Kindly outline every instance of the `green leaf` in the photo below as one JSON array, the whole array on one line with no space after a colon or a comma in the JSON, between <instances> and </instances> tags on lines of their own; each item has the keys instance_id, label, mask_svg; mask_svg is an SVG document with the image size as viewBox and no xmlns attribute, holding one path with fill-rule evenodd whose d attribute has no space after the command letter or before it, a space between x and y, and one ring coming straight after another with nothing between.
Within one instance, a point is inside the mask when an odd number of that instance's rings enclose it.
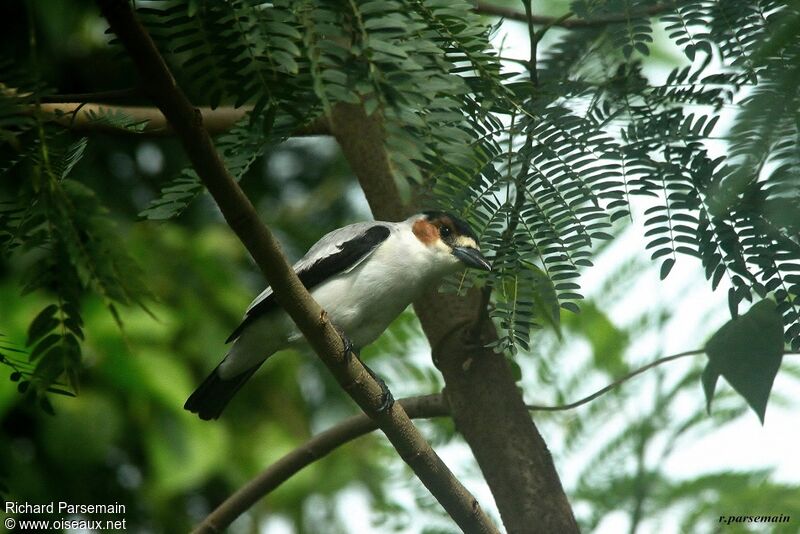
<instances>
[{"instance_id":1,"label":"green leaf","mask_svg":"<svg viewBox=\"0 0 800 534\"><path fill-rule=\"evenodd\" d=\"M706 405L709 415L711 411L711 405L717 383L720 373L715 367L711 361L709 362L703 371L701 377L701 381L706 398Z\"/></svg>"},{"instance_id":2,"label":"green leaf","mask_svg":"<svg viewBox=\"0 0 800 534\"><path fill-rule=\"evenodd\" d=\"M667 258L662 264L660 271L660 279L663 280L668 276L675 263L675 258Z\"/></svg>"},{"instance_id":3,"label":"green leaf","mask_svg":"<svg viewBox=\"0 0 800 534\"><path fill-rule=\"evenodd\" d=\"M58 325L58 321L54 316L58 309L58 308L54 303L44 308L34 319L31 323L28 330L28 346L34 343Z\"/></svg>"},{"instance_id":4,"label":"green leaf","mask_svg":"<svg viewBox=\"0 0 800 534\"><path fill-rule=\"evenodd\" d=\"M47 397L43 396L39 398L39 405L43 411L49 415L54 416L55 412L51 403Z\"/></svg>"},{"instance_id":5,"label":"green leaf","mask_svg":"<svg viewBox=\"0 0 800 534\"><path fill-rule=\"evenodd\" d=\"M57 343L63 339L59 334L52 333L43 338L41 341L39 341L29 355L29 359L32 363L45 353Z\"/></svg>"},{"instance_id":6,"label":"green leaf","mask_svg":"<svg viewBox=\"0 0 800 534\"><path fill-rule=\"evenodd\" d=\"M707 399L707 406L709 411L718 375L722 375L737 392L742 395L757 414L763 425L768 398L783 356L783 331L782 318L772 300L763 300L756 304L745 314L728 322L713 335L704 348L710 360L703 373L702 382Z\"/></svg>"},{"instance_id":7,"label":"green leaf","mask_svg":"<svg viewBox=\"0 0 800 534\"><path fill-rule=\"evenodd\" d=\"M552 327L560 339L562 335L560 325L560 310L558 297L553 283L549 276L542 270L531 263L529 267L531 271L534 286L533 299L536 316L543 318L548 325Z\"/></svg>"},{"instance_id":8,"label":"green leaf","mask_svg":"<svg viewBox=\"0 0 800 534\"><path fill-rule=\"evenodd\" d=\"M506 360L509 366L512 375L515 382L520 382L522 379L522 370L520 366L513 358L507 357Z\"/></svg>"}]
</instances>

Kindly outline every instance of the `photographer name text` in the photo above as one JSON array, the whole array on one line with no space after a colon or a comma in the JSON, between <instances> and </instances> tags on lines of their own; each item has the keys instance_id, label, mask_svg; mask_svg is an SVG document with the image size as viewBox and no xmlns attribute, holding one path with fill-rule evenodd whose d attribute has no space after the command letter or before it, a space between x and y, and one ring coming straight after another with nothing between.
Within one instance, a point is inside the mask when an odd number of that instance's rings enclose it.
<instances>
[{"instance_id":1,"label":"photographer name text","mask_svg":"<svg viewBox=\"0 0 800 534\"><path fill-rule=\"evenodd\" d=\"M125 514L125 505L117 503L111 504L74 504L63 501L55 501L48 503L43 503L39 504L24 502L5 502L5 513L10 514L42 514L47 513L51 514L55 513L64 514Z\"/></svg>"}]
</instances>

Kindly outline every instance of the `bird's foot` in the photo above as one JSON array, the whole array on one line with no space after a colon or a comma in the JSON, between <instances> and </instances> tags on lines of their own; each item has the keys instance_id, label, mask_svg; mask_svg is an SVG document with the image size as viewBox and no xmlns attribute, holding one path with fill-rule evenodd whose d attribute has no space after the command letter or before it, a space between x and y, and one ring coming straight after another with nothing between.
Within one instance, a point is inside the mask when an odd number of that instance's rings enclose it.
<instances>
[{"instance_id":1,"label":"bird's foot","mask_svg":"<svg viewBox=\"0 0 800 534\"><path fill-rule=\"evenodd\" d=\"M371 377L378 383L381 389L381 403L377 410L377 413L383 413L391 409L395 401L394 398L385 381L367 365L362 360L362 364Z\"/></svg>"},{"instance_id":2,"label":"bird's foot","mask_svg":"<svg viewBox=\"0 0 800 534\"><path fill-rule=\"evenodd\" d=\"M357 356L352 340L345 334L340 332L340 336L342 340L343 344L343 357L345 361L349 363L351 357L354 353Z\"/></svg>"},{"instance_id":3,"label":"bird's foot","mask_svg":"<svg viewBox=\"0 0 800 534\"><path fill-rule=\"evenodd\" d=\"M355 356L364 367L368 373L379 385L381 389L381 403L377 410L377 413L383 413L389 410L394 405L394 397L383 379L361 360L359 353L354 347L352 340L343 332L337 328L337 330L342 340L344 346L343 351L344 360L346 364L350 362L350 358Z\"/></svg>"}]
</instances>

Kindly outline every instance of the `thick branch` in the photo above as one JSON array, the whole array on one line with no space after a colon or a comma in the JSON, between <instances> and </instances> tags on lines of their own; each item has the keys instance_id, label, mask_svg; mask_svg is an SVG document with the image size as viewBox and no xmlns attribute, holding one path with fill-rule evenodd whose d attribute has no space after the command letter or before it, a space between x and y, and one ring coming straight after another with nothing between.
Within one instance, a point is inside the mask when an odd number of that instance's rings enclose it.
<instances>
[{"instance_id":1,"label":"thick branch","mask_svg":"<svg viewBox=\"0 0 800 534\"><path fill-rule=\"evenodd\" d=\"M285 259L276 238L260 220L254 208L225 167L208 133L203 126L203 116L191 104L176 83L150 37L136 18L127 0L98 0L102 13L132 59L142 81L142 85L173 127L199 176L215 200L229 225L246 247L269 282L278 301L292 318L309 343L342 386L368 415L374 419L405 461L460 527L466 532L497 532L474 498L453 475L414 426L400 404L396 403L389 409L381 411L382 395L380 386L367 372L358 359L345 353L342 340L328 319L327 315L311 297Z\"/></svg>"},{"instance_id":2,"label":"thick branch","mask_svg":"<svg viewBox=\"0 0 800 534\"><path fill-rule=\"evenodd\" d=\"M353 172L357 176L375 218L387 220L401 220L409 214L402 199L391 168L388 155L384 147L385 135L380 115L374 112L372 116L367 116L362 105L339 103L333 109L331 116L331 130L342 150ZM367 176L371 179L360 179Z\"/></svg>"},{"instance_id":3,"label":"thick branch","mask_svg":"<svg viewBox=\"0 0 800 534\"><path fill-rule=\"evenodd\" d=\"M432 347L433 357L445 378L447 398L452 410L456 427L468 442L495 497L503 522L509 533L544 534L555 532L569 534L578 532L578 527L546 444L528 411L505 357L483 346L498 338L494 325L488 320L480 325L480 341L476 342L470 328L482 299L478 290L472 290L464 298L431 292L415 303L415 309Z\"/></svg>"},{"instance_id":4,"label":"thick branch","mask_svg":"<svg viewBox=\"0 0 800 534\"><path fill-rule=\"evenodd\" d=\"M564 16L560 17L532 16L531 20L534 25L557 26L570 29L591 28L610 24L626 22L630 19L644 17L653 17L670 10L673 6L664 3L654 5L640 11L636 11L629 14L622 13L603 16L592 19L578 19ZM474 10L482 14L496 16L515 21L528 22L528 18L525 13L512 8L494 5L486 2L478 1Z\"/></svg>"},{"instance_id":5,"label":"thick branch","mask_svg":"<svg viewBox=\"0 0 800 534\"><path fill-rule=\"evenodd\" d=\"M154 136L175 135L174 131L164 114L157 108L141 106L113 105L97 103L78 103L70 101L42 103L39 108L45 117L69 129L79 133L119 133ZM209 133L214 135L228 131L249 112L252 110L252 106L243 106L238 108L224 107L213 109L206 107L199 108L204 126ZM119 127L97 119L108 114L115 115L124 114L134 122L143 124L142 129L136 131ZM329 133L326 119L323 117L297 130L293 135L299 136L312 135L325 135Z\"/></svg>"},{"instance_id":6,"label":"thick branch","mask_svg":"<svg viewBox=\"0 0 800 534\"><path fill-rule=\"evenodd\" d=\"M433 358L441 370L446 382L445 394L452 409L456 426L470 446L495 498L507 532L531 534L557 532L567 534L578 532L577 525L546 446L527 410L505 358L483 347L484 343L497 337L493 324L486 319L479 327L481 342L475 343L469 332L482 298L476 289L463 298L432 291L415 303L415 309L432 347ZM375 217L379 219L399 219L406 213L386 157L385 136L378 115L367 117L361 107L339 104L334 110L331 128L362 187ZM367 165L360 158L364 154L372 154Z\"/></svg>"}]
</instances>

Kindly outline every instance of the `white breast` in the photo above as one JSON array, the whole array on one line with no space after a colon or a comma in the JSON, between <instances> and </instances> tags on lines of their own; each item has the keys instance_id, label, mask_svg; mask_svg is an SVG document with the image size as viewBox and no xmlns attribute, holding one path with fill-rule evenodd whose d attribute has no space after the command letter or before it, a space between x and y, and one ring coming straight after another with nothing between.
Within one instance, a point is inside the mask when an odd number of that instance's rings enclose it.
<instances>
[{"instance_id":1,"label":"white breast","mask_svg":"<svg viewBox=\"0 0 800 534\"><path fill-rule=\"evenodd\" d=\"M402 229L389 236L366 261L348 273L336 276L313 290L312 295L328 313L333 323L350 337L356 347L362 347L373 342L405 308L433 282L437 280L451 268L449 259L440 257L440 253L421 244L409 229Z\"/></svg>"},{"instance_id":2,"label":"white breast","mask_svg":"<svg viewBox=\"0 0 800 534\"><path fill-rule=\"evenodd\" d=\"M445 275L458 269L460 264L454 256L440 247L429 247L422 244L411 231L410 224L396 223L392 228L392 233L369 257L355 267L331 278L313 289L310 294L327 311L332 323L349 337L357 349L374 342L398 315L431 284L436 283ZM302 338L287 314L281 310L266 315L253 322L232 345L226 358L220 367L222 377L233 376L261 362L264 358Z\"/></svg>"}]
</instances>

